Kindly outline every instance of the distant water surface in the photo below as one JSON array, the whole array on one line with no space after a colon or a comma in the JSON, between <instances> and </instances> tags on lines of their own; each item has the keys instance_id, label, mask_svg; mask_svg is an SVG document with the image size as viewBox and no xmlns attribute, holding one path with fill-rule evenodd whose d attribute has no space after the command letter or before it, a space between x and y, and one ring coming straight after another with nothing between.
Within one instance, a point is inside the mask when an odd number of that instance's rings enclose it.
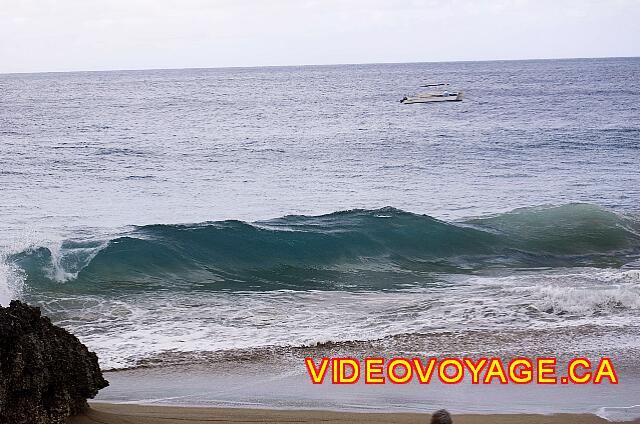
<instances>
[{"instance_id":1,"label":"distant water surface","mask_svg":"<svg viewBox=\"0 0 640 424\"><path fill-rule=\"evenodd\" d=\"M225 219L257 220L292 214L317 214L355 208L372 209L387 206L447 219L507 211L517 207L585 202L618 209L639 209L638 158L640 91L640 58L620 59L440 63L303 67L0 75L0 168L2 232L15 234L30 230L67 236L83 228L111 228L136 224L186 223ZM418 92L420 83L445 81L466 92L463 103L399 105L401 96Z\"/></svg>"}]
</instances>

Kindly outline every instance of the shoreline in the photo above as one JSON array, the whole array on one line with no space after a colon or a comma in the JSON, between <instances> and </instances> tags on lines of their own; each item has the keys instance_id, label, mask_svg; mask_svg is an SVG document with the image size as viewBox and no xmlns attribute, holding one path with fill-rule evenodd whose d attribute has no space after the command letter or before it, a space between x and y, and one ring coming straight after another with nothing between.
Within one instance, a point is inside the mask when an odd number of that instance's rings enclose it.
<instances>
[{"instance_id":1,"label":"shoreline","mask_svg":"<svg viewBox=\"0 0 640 424\"><path fill-rule=\"evenodd\" d=\"M208 423L212 422L221 423L247 422L276 423L286 422L307 423L333 422L338 423L396 423L400 424L419 423L428 423L430 418L429 413L395 413L347 412L316 410L256 409L244 408L190 407L120 404L92 402L89 409L83 414L69 419L68 424L153 424ZM453 414L455 424L514 424L518 423L529 424L539 423L546 424L574 423L595 424L610 422L593 414L555 414L551 415L533 414Z\"/></svg>"},{"instance_id":2,"label":"shoreline","mask_svg":"<svg viewBox=\"0 0 640 424\"><path fill-rule=\"evenodd\" d=\"M451 385L435 381L427 385L414 383L401 385L388 384L378 385L360 383L351 385L311 384L302 361L295 358L271 357L267 356L248 360L229 360L189 366L171 366L104 373L111 386L102 390L94 401L96 405L110 404L233 409L334 411L338 413L384 413L387 417L396 414L427 414L443 407L454 414L538 415L562 414L597 415L611 419L640 418L640 410L631 405L638 405L637 391L640 386L640 377L634 369L625 366L619 369L619 384L577 385L572 384L542 385L535 384L517 385L490 384L486 385L474 385L467 382ZM338 352L316 352L320 357Z\"/></svg>"}]
</instances>

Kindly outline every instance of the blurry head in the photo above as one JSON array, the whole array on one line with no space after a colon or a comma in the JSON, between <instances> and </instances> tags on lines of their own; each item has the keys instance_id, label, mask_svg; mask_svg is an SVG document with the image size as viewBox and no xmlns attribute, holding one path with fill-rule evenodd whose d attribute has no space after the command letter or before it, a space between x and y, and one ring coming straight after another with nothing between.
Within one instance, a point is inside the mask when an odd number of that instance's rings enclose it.
<instances>
[{"instance_id":1,"label":"blurry head","mask_svg":"<svg viewBox=\"0 0 640 424\"><path fill-rule=\"evenodd\" d=\"M451 416L448 411L442 409L433 413L431 419L431 424L452 424L452 420Z\"/></svg>"}]
</instances>

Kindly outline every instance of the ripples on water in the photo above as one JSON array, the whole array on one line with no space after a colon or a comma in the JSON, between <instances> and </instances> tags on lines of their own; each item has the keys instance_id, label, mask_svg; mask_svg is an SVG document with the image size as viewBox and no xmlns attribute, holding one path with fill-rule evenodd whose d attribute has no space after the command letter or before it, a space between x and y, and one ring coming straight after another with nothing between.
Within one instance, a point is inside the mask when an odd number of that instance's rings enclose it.
<instances>
[{"instance_id":1,"label":"ripples on water","mask_svg":"<svg viewBox=\"0 0 640 424\"><path fill-rule=\"evenodd\" d=\"M640 59L619 59L379 65L0 75L0 181L4 195L0 210L5 232L22 234L26 228L65 236L85 227L109 230L123 225L189 222L225 219L257 220L294 213L315 214L360 207L370 209L388 205L441 218L467 217L549 203L562 204L578 201L635 211L640 197L637 167L640 106ZM467 92L464 102L438 105L400 105L398 99L430 81L446 81Z\"/></svg>"}]
</instances>

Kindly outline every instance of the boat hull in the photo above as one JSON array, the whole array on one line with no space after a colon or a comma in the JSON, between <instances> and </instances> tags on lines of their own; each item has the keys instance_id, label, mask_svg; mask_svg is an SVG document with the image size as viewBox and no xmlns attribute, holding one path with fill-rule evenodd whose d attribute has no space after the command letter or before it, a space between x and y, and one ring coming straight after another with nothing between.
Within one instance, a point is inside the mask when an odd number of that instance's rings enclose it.
<instances>
[{"instance_id":1,"label":"boat hull","mask_svg":"<svg viewBox=\"0 0 640 424\"><path fill-rule=\"evenodd\" d=\"M438 102L463 101L463 94L464 93L460 92L455 95L451 95L447 96L427 94L412 96L414 97L409 97L402 100L401 103L405 104L426 103Z\"/></svg>"}]
</instances>

